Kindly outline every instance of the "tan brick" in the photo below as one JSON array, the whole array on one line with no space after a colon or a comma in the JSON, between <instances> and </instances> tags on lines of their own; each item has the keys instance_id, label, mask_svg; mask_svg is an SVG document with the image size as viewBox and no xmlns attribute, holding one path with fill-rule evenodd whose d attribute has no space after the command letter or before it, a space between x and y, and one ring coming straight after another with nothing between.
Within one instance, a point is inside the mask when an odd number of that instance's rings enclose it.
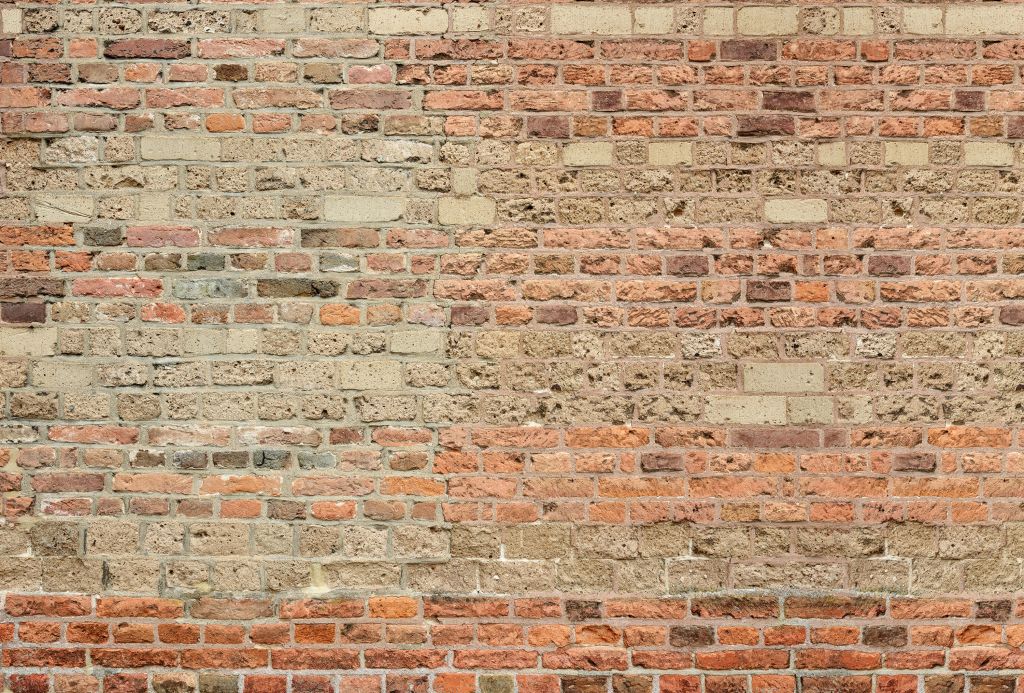
<instances>
[{"instance_id":1,"label":"tan brick","mask_svg":"<svg viewBox=\"0 0 1024 693\"><path fill-rule=\"evenodd\" d=\"M439 201L438 210L438 221L444 225L476 225L493 223L496 212L496 204L491 198L479 197L455 198L443 198Z\"/></svg>"},{"instance_id":2,"label":"tan brick","mask_svg":"<svg viewBox=\"0 0 1024 693\"><path fill-rule=\"evenodd\" d=\"M32 198L32 208L37 220L44 222L75 222L86 221L92 218L94 213L94 200L92 195L64 193L48 193Z\"/></svg>"},{"instance_id":3,"label":"tan brick","mask_svg":"<svg viewBox=\"0 0 1024 693\"><path fill-rule=\"evenodd\" d=\"M705 415L708 422L713 423L762 424L784 424L786 420L786 397L780 397L735 395L737 396L714 396L708 397Z\"/></svg>"},{"instance_id":4,"label":"tan brick","mask_svg":"<svg viewBox=\"0 0 1024 693\"><path fill-rule=\"evenodd\" d=\"M834 167L841 167L847 165L846 145L842 142L832 142L818 145L817 152L817 159L819 164L823 166Z\"/></svg>"},{"instance_id":5,"label":"tan brick","mask_svg":"<svg viewBox=\"0 0 1024 693\"><path fill-rule=\"evenodd\" d=\"M393 353L404 354L430 353L438 351L441 346L441 338L438 332L427 330L405 330L391 333L390 349Z\"/></svg>"},{"instance_id":6,"label":"tan brick","mask_svg":"<svg viewBox=\"0 0 1024 693\"><path fill-rule=\"evenodd\" d=\"M490 12L487 7L479 6L454 6L452 12L452 30L458 32L481 32L490 30L493 24Z\"/></svg>"},{"instance_id":7,"label":"tan brick","mask_svg":"<svg viewBox=\"0 0 1024 693\"><path fill-rule=\"evenodd\" d=\"M354 223L365 223L393 221L402 218L406 205L406 199L401 197L387 196L341 195L330 195L325 198L324 205L324 219L330 221L338 221Z\"/></svg>"},{"instance_id":8,"label":"tan brick","mask_svg":"<svg viewBox=\"0 0 1024 693\"><path fill-rule=\"evenodd\" d=\"M56 353L58 332L56 327L16 328L5 326L0 332L0 356L49 356Z\"/></svg>"},{"instance_id":9,"label":"tan brick","mask_svg":"<svg viewBox=\"0 0 1024 693\"><path fill-rule=\"evenodd\" d=\"M273 33L295 33L303 31L306 25L305 8L301 6L292 7L274 7L259 11L259 26L262 31Z\"/></svg>"},{"instance_id":10,"label":"tan brick","mask_svg":"<svg viewBox=\"0 0 1024 693\"><path fill-rule=\"evenodd\" d=\"M843 34L856 36L861 35L871 35L875 30L875 25L872 7L849 7L843 9L842 15L843 27Z\"/></svg>"},{"instance_id":11,"label":"tan brick","mask_svg":"<svg viewBox=\"0 0 1024 693\"><path fill-rule=\"evenodd\" d=\"M943 12L941 7L915 6L903 8L903 28L905 33L922 35L943 34Z\"/></svg>"},{"instance_id":12,"label":"tan brick","mask_svg":"<svg viewBox=\"0 0 1024 693\"><path fill-rule=\"evenodd\" d=\"M674 7L641 6L634 9L634 18L633 31L637 34L672 34L674 29Z\"/></svg>"},{"instance_id":13,"label":"tan brick","mask_svg":"<svg viewBox=\"0 0 1024 693\"><path fill-rule=\"evenodd\" d=\"M215 161L220 158L220 145L217 139L210 137L174 136L142 136L140 155L143 160L178 160Z\"/></svg>"},{"instance_id":14,"label":"tan brick","mask_svg":"<svg viewBox=\"0 0 1024 693\"><path fill-rule=\"evenodd\" d=\"M765 202L765 220L774 223L801 223L824 222L828 220L828 209L826 201L821 199L770 199Z\"/></svg>"},{"instance_id":15,"label":"tan brick","mask_svg":"<svg viewBox=\"0 0 1024 693\"><path fill-rule=\"evenodd\" d=\"M946 11L946 31L948 35L958 36L991 35L1016 35L1024 33L1024 5L1010 3L974 4L950 5Z\"/></svg>"},{"instance_id":16,"label":"tan brick","mask_svg":"<svg viewBox=\"0 0 1024 693\"><path fill-rule=\"evenodd\" d=\"M568 166L611 166L614 162L614 145L610 142L582 142L566 144L563 149L563 163Z\"/></svg>"},{"instance_id":17,"label":"tan brick","mask_svg":"<svg viewBox=\"0 0 1024 693\"><path fill-rule=\"evenodd\" d=\"M613 4L597 4L586 2L572 2L564 4L556 4L551 6L551 32L558 34L591 35L630 35L632 27L632 21L629 6Z\"/></svg>"},{"instance_id":18,"label":"tan brick","mask_svg":"<svg viewBox=\"0 0 1024 693\"><path fill-rule=\"evenodd\" d=\"M368 25L370 33L385 35L437 34L446 32L449 27L448 13L443 9L435 8L376 7L368 10Z\"/></svg>"},{"instance_id":19,"label":"tan brick","mask_svg":"<svg viewBox=\"0 0 1024 693\"><path fill-rule=\"evenodd\" d=\"M737 12L737 26L741 34L754 36L795 34L799 28L798 18L799 8L795 6L771 6L769 7L742 7Z\"/></svg>"},{"instance_id":20,"label":"tan brick","mask_svg":"<svg viewBox=\"0 0 1024 693\"><path fill-rule=\"evenodd\" d=\"M896 142L890 141L885 143L884 162L890 165L919 166L928 165L929 147L927 142Z\"/></svg>"},{"instance_id":21,"label":"tan brick","mask_svg":"<svg viewBox=\"0 0 1024 693\"><path fill-rule=\"evenodd\" d=\"M1014 148L1010 144L998 142L966 142L964 146L965 163L969 166L1011 166L1014 162Z\"/></svg>"},{"instance_id":22,"label":"tan brick","mask_svg":"<svg viewBox=\"0 0 1024 693\"><path fill-rule=\"evenodd\" d=\"M777 393L822 391L824 387L824 369L821 364L813 363L748 363L743 366L744 389L748 392Z\"/></svg>"},{"instance_id":23,"label":"tan brick","mask_svg":"<svg viewBox=\"0 0 1024 693\"><path fill-rule=\"evenodd\" d=\"M2 33L11 35L23 33L23 10L19 8L5 8L0 10L0 29Z\"/></svg>"},{"instance_id":24,"label":"tan brick","mask_svg":"<svg viewBox=\"0 0 1024 693\"><path fill-rule=\"evenodd\" d=\"M680 164L689 165L693 163L693 145L689 142L653 142L648 145L648 156L650 164L661 166L672 166Z\"/></svg>"},{"instance_id":25,"label":"tan brick","mask_svg":"<svg viewBox=\"0 0 1024 693\"><path fill-rule=\"evenodd\" d=\"M787 401L787 414L789 423L796 425L825 424L833 423L834 418L833 409L833 399L826 397L789 397Z\"/></svg>"},{"instance_id":26,"label":"tan brick","mask_svg":"<svg viewBox=\"0 0 1024 693\"><path fill-rule=\"evenodd\" d=\"M703 33L710 36L729 36L735 34L734 21L734 11L732 7L709 7L704 10L703 25Z\"/></svg>"},{"instance_id":27,"label":"tan brick","mask_svg":"<svg viewBox=\"0 0 1024 693\"><path fill-rule=\"evenodd\" d=\"M356 360L354 361L343 361L337 364L337 373L338 385L341 389L350 390L389 390L400 389L403 385L401 365L399 361L371 360Z\"/></svg>"}]
</instances>

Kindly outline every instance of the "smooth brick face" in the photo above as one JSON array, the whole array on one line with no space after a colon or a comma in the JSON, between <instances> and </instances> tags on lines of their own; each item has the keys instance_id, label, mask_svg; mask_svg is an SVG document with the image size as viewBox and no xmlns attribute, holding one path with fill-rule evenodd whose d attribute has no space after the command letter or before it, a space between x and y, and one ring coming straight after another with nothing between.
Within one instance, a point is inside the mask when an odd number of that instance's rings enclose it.
<instances>
[{"instance_id":1,"label":"smooth brick face","mask_svg":"<svg viewBox=\"0 0 1024 693\"><path fill-rule=\"evenodd\" d=\"M0 690L24 693L1021 693L1024 638L1024 245L1022 193L1024 5L1013 2L770 3L766 2L183 3L18 2L0 8Z\"/></svg>"}]
</instances>

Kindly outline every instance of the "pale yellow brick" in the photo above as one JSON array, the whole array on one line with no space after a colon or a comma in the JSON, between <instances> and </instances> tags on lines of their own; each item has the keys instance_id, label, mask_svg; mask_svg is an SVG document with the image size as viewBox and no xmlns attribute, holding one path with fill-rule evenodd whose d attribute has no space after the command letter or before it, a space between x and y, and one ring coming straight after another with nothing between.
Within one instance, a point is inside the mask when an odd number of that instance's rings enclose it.
<instances>
[{"instance_id":1,"label":"pale yellow brick","mask_svg":"<svg viewBox=\"0 0 1024 693\"><path fill-rule=\"evenodd\" d=\"M34 387L49 390L81 390L89 387L93 381L93 373L92 368L84 367L80 362L46 359L33 364L31 374L32 383Z\"/></svg>"},{"instance_id":2,"label":"pale yellow brick","mask_svg":"<svg viewBox=\"0 0 1024 693\"><path fill-rule=\"evenodd\" d=\"M634 33L641 34L668 34L673 33L674 15L674 10L671 6L665 7L645 6L636 8L634 15Z\"/></svg>"},{"instance_id":3,"label":"pale yellow brick","mask_svg":"<svg viewBox=\"0 0 1024 693\"><path fill-rule=\"evenodd\" d=\"M18 328L7 326L0 330L0 356L46 356L55 355L57 348L58 330L54 328L35 327L31 328Z\"/></svg>"},{"instance_id":4,"label":"pale yellow brick","mask_svg":"<svg viewBox=\"0 0 1024 693\"><path fill-rule=\"evenodd\" d=\"M23 30L23 10L19 8L5 8L0 11L0 28L3 34L20 34Z\"/></svg>"},{"instance_id":5,"label":"pale yellow brick","mask_svg":"<svg viewBox=\"0 0 1024 693\"><path fill-rule=\"evenodd\" d=\"M428 330L409 330L392 333L390 340L390 352L398 354L416 354L437 352L441 347L441 336L439 332Z\"/></svg>"},{"instance_id":6,"label":"pale yellow brick","mask_svg":"<svg viewBox=\"0 0 1024 693\"><path fill-rule=\"evenodd\" d=\"M397 361L376 360L344 361L338 364L337 369L338 386L342 389L363 390L391 390L401 388L403 384L401 363Z\"/></svg>"},{"instance_id":7,"label":"pale yellow brick","mask_svg":"<svg viewBox=\"0 0 1024 693\"><path fill-rule=\"evenodd\" d=\"M159 193L142 193L139 195L138 212L138 219L145 221L154 221L171 220L170 205L170 195Z\"/></svg>"},{"instance_id":8,"label":"pale yellow brick","mask_svg":"<svg viewBox=\"0 0 1024 693\"><path fill-rule=\"evenodd\" d=\"M847 35L869 35L875 33L875 27L872 7L851 7L843 9L843 33Z\"/></svg>"},{"instance_id":9,"label":"pale yellow brick","mask_svg":"<svg viewBox=\"0 0 1024 693\"><path fill-rule=\"evenodd\" d=\"M834 419L832 399L827 397L789 397L787 401L787 414L789 423L797 425L818 424L826 424L833 423Z\"/></svg>"},{"instance_id":10,"label":"pale yellow brick","mask_svg":"<svg viewBox=\"0 0 1024 693\"><path fill-rule=\"evenodd\" d=\"M693 161L692 146L692 142L652 142L649 146L649 161L652 165L665 166L671 166L681 164L691 165Z\"/></svg>"},{"instance_id":11,"label":"pale yellow brick","mask_svg":"<svg viewBox=\"0 0 1024 693\"><path fill-rule=\"evenodd\" d=\"M884 160L887 165L919 166L928 164L929 148L927 142L885 142Z\"/></svg>"},{"instance_id":12,"label":"pale yellow brick","mask_svg":"<svg viewBox=\"0 0 1024 693\"><path fill-rule=\"evenodd\" d=\"M847 165L847 160L845 143L841 142L831 142L818 145L817 157L818 163L823 166L832 166L837 167Z\"/></svg>"},{"instance_id":13,"label":"pale yellow brick","mask_svg":"<svg viewBox=\"0 0 1024 693\"><path fill-rule=\"evenodd\" d=\"M925 6L915 6L903 8L903 29L906 34L928 35L941 34L943 30L943 16L941 7Z\"/></svg>"},{"instance_id":14,"label":"pale yellow brick","mask_svg":"<svg viewBox=\"0 0 1024 693\"><path fill-rule=\"evenodd\" d=\"M711 36L728 36L735 34L734 23L734 11L732 7L709 7L704 10L703 29L704 34Z\"/></svg>"},{"instance_id":15,"label":"pale yellow brick","mask_svg":"<svg viewBox=\"0 0 1024 693\"><path fill-rule=\"evenodd\" d=\"M141 158L145 160L177 160L200 161L214 161L219 159L220 153L220 143L215 139L208 137L176 136L144 136L141 140Z\"/></svg>"},{"instance_id":16,"label":"pale yellow brick","mask_svg":"<svg viewBox=\"0 0 1024 693\"><path fill-rule=\"evenodd\" d=\"M329 195L325 198L324 207L324 219L328 221L338 221L358 223L381 222L392 221L400 219L405 209L406 199L402 197L388 196Z\"/></svg>"},{"instance_id":17,"label":"pale yellow brick","mask_svg":"<svg viewBox=\"0 0 1024 693\"><path fill-rule=\"evenodd\" d=\"M92 196L84 194L60 193L45 193L32 199L32 209L38 221L51 222L72 222L90 220L94 212L94 201Z\"/></svg>"},{"instance_id":18,"label":"pale yellow brick","mask_svg":"<svg viewBox=\"0 0 1024 693\"><path fill-rule=\"evenodd\" d=\"M368 15L368 25L370 33L385 35L438 34L446 32L450 23L446 10L439 8L427 8L379 7L370 9Z\"/></svg>"},{"instance_id":19,"label":"pale yellow brick","mask_svg":"<svg viewBox=\"0 0 1024 693\"><path fill-rule=\"evenodd\" d=\"M262 32L271 33L296 33L305 30L305 9L300 6L281 6L259 11L259 25Z\"/></svg>"},{"instance_id":20,"label":"pale yellow brick","mask_svg":"<svg viewBox=\"0 0 1024 693\"><path fill-rule=\"evenodd\" d=\"M438 207L438 218L440 223L446 225L465 225L488 224L494 221L496 210L496 203L488 198L477 196L478 197L454 198L441 198Z\"/></svg>"},{"instance_id":21,"label":"pale yellow brick","mask_svg":"<svg viewBox=\"0 0 1024 693\"><path fill-rule=\"evenodd\" d=\"M460 195L469 195L477 191L477 173L475 169L467 168L459 168L452 171L452 189L455 194Z\"/></svg>"},{"instance_id":22,"label":"pale yellow brick","mask_svg":"<svg viewBox=\"0 0 1024 693\"><path fill-rule=\"evenodd\" d=\"M970 166L1009 166L1013 164L1014 158L1014 151L1012 145L1006 143L992 142L969 142L964 145L965 163Z\"/></svg>"},{"instance_id":23,"label":"pale yellow brick","mask_svg":"<svg viewBox=\"0 0 1024 693\"><path fill-rule=\"evenodd\" d=\"M737 13L737 22L739 33L746 35L785 35L797 33L799 8L795 6L772 6L768 7L741 7Z\"/></svg>"},{"instance_id":24,"label":"pale yellow brick","mask_svg":"<svg viewBox=\"0 0 1024 693\"><path fill-rule=\"evenodd\" d=\"M819 199L773 199L765 202L765 219L772 223L806 223L823 222L827 220L827 204L825 200Z\"/></svg>"},{"instance_id":25,"label":"pale yellow brick","mask_svg":"<svg viewBox=\"0 0 1024 693\"><path fill-rule=\"evenodd\" d=\"M812 363L750 363L743 366L744 390L748 392L770 393L815 392L824 390L824 370L822 364Z\"/></svg>"},{"instance_id":26,"label":"pale yellow brick","mask_svg":"<svg viewBox=\"0 0 1024 693\"><path fill-rule=\"evenodd\" d=\"M614 164L614 145L610 142L582 142L567 144L563 149L563 163L568 166L606 166Z\"/></svg>"},{"instance_id":27,"label":"pale yellow brick","mask_svg":"<svg viewBox=\"0 0 1024 693\"><path fill-rule=\"evenodd\" d=\"M752 396L743 396L710 396L705 409L705 417L708 422L720 424L728 423L751 424L784 424L786 420L786 397Z\"/></svg>"},{"instance_id":28,"label":"pale yellow brick","mask_svg":"<svg viewBox=\"0 0 1024 693\"><path fill-rule=\"evenodd\" d=\"M947 35L1015 35L1024 33L1024 5L1013 3L974 3L948 6L946 13L945 27Z\"/></svg>"},{"instance_id":29,"label":"pale yellow brick","mask_svg":"<svg viewBox=\"0 0 1024 693\"><path fill-rule=\"evenodd\" d=\"M477 32L486 31L492 28L492 23L490 14L487 8L478 6L456 6L452 12L452 30L458 32Z\"/></svg>"},{"instance_id":30,"label":"pale yellow brick","mask_svg":"<svg viewBox=\"0 0 1024 693\"><path fill-rule=\"evenodd\" d=\"M556 34L627 35L631 33L632 23L629 6L618 4L595 4L587 2L570 3L553 5L551 9L551 31Z\"/></svg>"}]
</instances>

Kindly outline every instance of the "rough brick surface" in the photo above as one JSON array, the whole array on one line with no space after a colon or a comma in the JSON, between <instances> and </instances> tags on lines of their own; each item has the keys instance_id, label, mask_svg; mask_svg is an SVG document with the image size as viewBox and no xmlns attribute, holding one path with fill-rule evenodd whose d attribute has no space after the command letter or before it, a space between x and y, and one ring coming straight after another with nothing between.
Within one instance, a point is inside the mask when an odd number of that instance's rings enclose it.
<instances>
[{"instance_id":1,"label":"rough brick surface","mask_svg":"<svg viewBox=\"0 0 1024 693\"><path fill-rule=\"evenodd\" d=\"M1024 225L1024 4L1009 2L734 3L518 2L445 3L52 2L0 4L0 263L0 688L11 693L598 693L1009 693L1024 689Z\"/></svg>"}]
</instances>

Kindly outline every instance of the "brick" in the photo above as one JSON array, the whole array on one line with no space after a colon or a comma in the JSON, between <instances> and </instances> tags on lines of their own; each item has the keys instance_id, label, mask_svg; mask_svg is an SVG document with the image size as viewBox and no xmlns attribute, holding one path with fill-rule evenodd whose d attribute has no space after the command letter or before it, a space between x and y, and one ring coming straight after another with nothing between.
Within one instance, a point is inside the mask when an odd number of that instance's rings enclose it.
<instances>
[{"instance_id":1,"label":"brick","mask_svg":"<svg viewBox=\"0 0 1024 693\"><path fill-rule=\"evenodd\" d=\"M941 7L904 7L903 12L903 28L905 33L922 35L943 34L943 13Z\"/></svg>"},{"instance_id":2,"label":"brick","mask_svg":"<svg viewBox=\"0 0 1024 693\"><path fill-rule=\"evenodd\" d=\"M923 166L928 164L928 142L885 142L885 147L884 160L886 164L891 164L909 166Z\"/></svg>"},{"instance_id":3,"label":"brick","mask_svg":"<svg viewBox=\"0 0 1024 693\"><path fill-rule=\"evenodd\" d=\"M648 158L651 165L666 166L672 166L680 164L689 165L693 163L692 144L688 142L651 142L648 147Z\"/></svg>"},{"instance_id":4,"label":"brick","mask_svg":"<svg viewBox=\"0 0 1024 693\"><path fill-rule=\"evenodd\" d=\"M629 6L603 5L579 2L551 5L551 30L553 34L598 35L631 34L632 29L632 20Z\"/></svg>"},{"instance_id":5,"label":"brick","mask_svg":"<svg viewBox=\"0 0 1024 693\"><path fill-rule=\"evenodd\" d=\"M439 8L371 8L368 12L368 25L370 33L390 35L427 34L438 34L446 32L449 27L448 13L444 10Z\"/></svg>"},{"instance_id":6,"label":"brick","mask_svg":"<svg viewBox=\"0 0 1024 693\"><path fill-rule=\"evenodd\" d=\"M976 142L967 142L964 146L964 155L965 163L969 166L1011 166L1014 162L1014 150L1011 144L999 143Z\"/></svg>"},{"instance_id":7,"label":"brick","mask_svg":"<svg viewBox=\"0 0 1024 693\"><path fill-rule=\"evenodd\" d=\"M405 198L389 196L332 195L326 197L324 201L324 218L329 221L337 221L351 223L375 223L393 221L400 219L405 211L406 205Z\"/></svg>"},{"instance_id":8,"label":"brick","mask_svg":"<svg viewBox=\"0 0 1024 693\"><path fill-rule=\"evenodd\" d=\"M438 212L438 222L443 225L472 225L489 224L495 219L496 205L493 200L483 197L469 197L467 198L443 198L439 201Z\"/></svg>"},{"instance_id":9,"label":"brick","mask_svg":"<svg viewBox=\"0 0 1024 693\"><path fill-rule=\"evenodd\" d=\"M736 19L739 33L752 36L796 34L798 29L798 8L794 7L770 6L772 7L742 7L737 10Z\"/></svg>"},{"instance_id":10,"label":"brick","mask_svg":"<svg viewBox=\"0 0 1024 693\"><path fill-rule=\"evenodd\" d=\"M843 33L847 35L869 35L875 32L875 25L873 13L873 9L867 5L863 7L844 7L842 10L842 23Z\"/></svg>"},{"instance_id":11,"label":"brick","mask_svg":"<svg viewBox=\"0 0 1024 693\"><path fill-rule=\"evenodd\" d=\"M612 165L614 161L614 148L611 142L596 142L594 143L572 143L565 146L562 152L563 163L568 166L605 166Z\"/></svg>"},{"instance_id":12,"label":"brick","mask_svg":"<svg viewBox=\"0 0 1024 693\"><path fill-rule=\"evenodd\" d=\"M786 399L782 397L750 396L716 396L708 398L706 413L707 420L712 423L763 424L782 424L786 422Z\"/></svg>"},{"instance_id":13,"label":"brick","mask_svg":"<svg viewBox=\"0 0 1024 693\"><path fill-rule=\"evenodd\" d=\"M340 388L350 390L394 390L401 389L403 381L400 361L357 361L339 363L337 367L338 384Z\"/></svg>"},{"instance_id":14,"label":"brick","mask_svg":"<svg viewBox=\"0 0 1024 693\"><path fill-rule=\"evenodd\" d=\"M94 199L90 196L81 194L55 193L33 199L32 206L36 220L43 222L76 222L86 221L92 218L94 213Z\"/></svg>"},{"instance_id":15,"label":"brick","mask_svg":"<svg viewBox=\"0 0 1024 693\"><path fill-rule=\"evenodd\" d=\"M767 221L774 223L810 223L827 221L828 211L826 200L816 199L772 199L765 202L765 217Z\"/></svg>"},{"instance_id":16,"label":"brick","mask_svg":"<svg viewBox=\"0 0 1024 693\"><path fill-rule=\"evenodd\" d=\"M220 146L216 140L208 138L181 136L143 136L141 140L140 154L143 160L186 160L215 161L220 159Z\"/></svg>"},{"instance_id":17,"label":"brick","mask_svg":"<svg viewBox=\"0 0 1024 693\"><path fill-rule=\"evenodd\" d=\"M946 30L949 34L956 35L971 36L988 34L995 35L1012 35L1021 33L1024 29L1024 11L1020 8L1010 5L975 7L971 5L957 4L948 7L946 11Z\"/></svg>"},{"instance_id":18,"label":"brick","mask_svg":"<svg viewBox=\"0 0 1024 693\"><path fill-rule=\"evenodd\" d=\"M753 363L744 365L743 370L744 389L749 392L819 392L824 390L824 369L820 364L812 363Z\"/></svg>"}]
</instances>

